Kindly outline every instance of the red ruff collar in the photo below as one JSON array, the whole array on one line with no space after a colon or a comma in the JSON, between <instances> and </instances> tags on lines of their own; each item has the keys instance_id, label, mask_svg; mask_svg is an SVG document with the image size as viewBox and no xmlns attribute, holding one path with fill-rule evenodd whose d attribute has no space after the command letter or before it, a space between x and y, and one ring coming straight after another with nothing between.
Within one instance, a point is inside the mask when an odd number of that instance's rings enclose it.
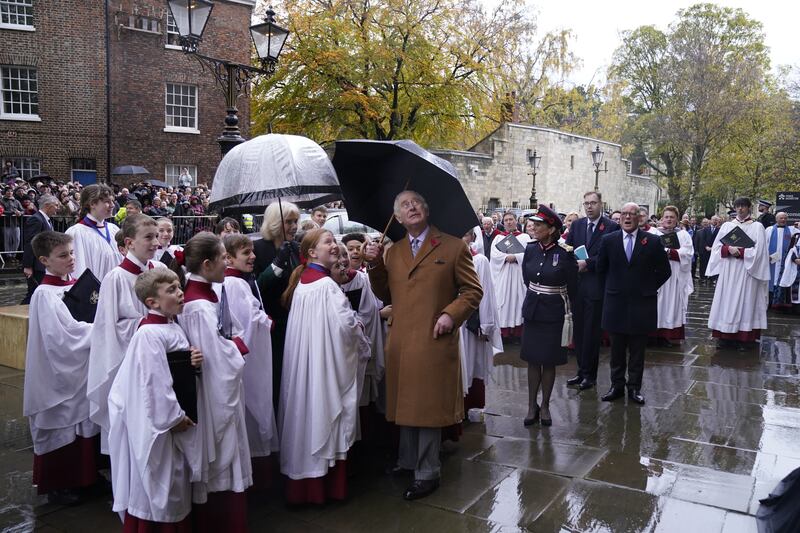
<instances>
[{"instance_id":1,"label":"red ruff collar","mask_svg":"<svg viewBox=\"0 0 800 533\"><path fill-rule=\"evenodd\" d=\"M301 275L300 282L304 284L309 284L324 278L329 277L327 273L313 268L306 267L303 271Z\"/></svg>"},{"instance_id":2,"label":"red ruff collar","mask_svg":"<svg viewBox=\"0 0 800 533\"><path fill-rule=\"evenodd\" d=\"M169 323L168 318L163 316L149 313L139 322L139 327L152 324L159 325L165 325Z\"/></svg>"},{"instance_id":3,"label":"red ruff collar","mask_svg":"<svg viewBox=\"0 0 800 533\"><path fill-rule=\"evenodd\" d=\"M132 274L137 275L141 274L143 272L141 268L126 257L125 257L119 266L121 268ZM154 267L152 263L149 261L147 262L148 270L152 270Z\"/></svg>"},{"instance_id":4,"label":"red ruff collar","mask_svg":"<svg viewBox=\"0 0 800 533\"><path fill-rule=\"evenodd\" d=\"M231 267L227 267L225 271L225 276L228 277L236 277L247 280L248 274L237 269Z\"/></svg>"},{"instance_id":5,"label":"red ruff collar","mask_svg":"<svg viewBox=\"0 0 800 533\"><path fill-rule=\"evenodd\" d=\"M41 282L42 285L63 286L69 286L75 284L77 280L72 279L64 280L58 277L46 273Z\"/></svg>"},{"instance_id":6,"label":"red ruff collar","mask_svg":"<svg viewBox=\"0 0 800 533\"><path fill-rule=\"evenodd\" d=\"M216 294L213 290L210 283L206 283L194 280L188 280L184 289L184 302L186 303L197 300L206 300L214 303L218 303L218 298Z\"/></svg>"}]
</instances>

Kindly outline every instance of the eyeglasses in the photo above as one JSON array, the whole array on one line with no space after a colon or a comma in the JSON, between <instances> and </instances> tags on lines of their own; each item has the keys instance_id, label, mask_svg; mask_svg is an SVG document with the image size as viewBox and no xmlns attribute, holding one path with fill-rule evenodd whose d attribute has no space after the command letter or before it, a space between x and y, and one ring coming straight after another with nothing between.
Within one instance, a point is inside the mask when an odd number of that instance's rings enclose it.
<instances>
[{"instance_id":1,"label":"eyeglasses","mask_svg":"<svg viewBox=\"0 0 800 533\"><path fill-rule=\"evenodd\" d=\"M631 217L635 217L639 216L639 213L637 212L621 212L620 215L622 217L626 217L630 216Z\"/></svg>"},{"instance_id":2,"label":"eyeglasses","mask_svg":"<svg viewBox=\"0 0 800 533\"><path fill-rule=\"evenodd\" d=\"M423 204L420 200L416 199L412 199L404 201L399 206L404 209L409 209L413 206L414 207L419 207Z\"/></svg>"},{"instance_id":3,"label":"eyeglasses","mask_svg":"<svg viewBox=\"0 0 800 533\"><path fill-rule=\"evenodd\" d=\"M599 204L599 202L597 201L587 201L582 203L584 207L589 207L594 206Z\"/></svg>"}]
</instances>

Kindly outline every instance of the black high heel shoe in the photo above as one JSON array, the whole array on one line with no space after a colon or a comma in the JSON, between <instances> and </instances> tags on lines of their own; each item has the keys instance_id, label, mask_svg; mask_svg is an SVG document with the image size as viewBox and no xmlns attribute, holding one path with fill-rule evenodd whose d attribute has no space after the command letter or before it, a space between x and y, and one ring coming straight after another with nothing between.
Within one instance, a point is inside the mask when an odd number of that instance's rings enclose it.
<instances>
[{"instance_id":1,"label":"black high heel shoe","mask_svg":"<svg viewBox=\"0 0 800 533\"><path fill-rule=\"evenodd\" d=\"M551 414L551 418L546 419L543 417L540 418L541 422L541 425L544 427L548 427L552 426L552 416ZM538 417L538 412L537 415Z\"/></svg>"},{"instance_id":2,"label":"black high heel shoe","mask_svg":"<svg viewBox=\"0 0 800 533\"><path fill-rule=\"evenodd\" d=\"M524 419L523 423L525 427L527 427L535 424L539 422L540 418L540 409L538 405L537 406L536 411L534 417Z\"/></svg>"}]
</instances>

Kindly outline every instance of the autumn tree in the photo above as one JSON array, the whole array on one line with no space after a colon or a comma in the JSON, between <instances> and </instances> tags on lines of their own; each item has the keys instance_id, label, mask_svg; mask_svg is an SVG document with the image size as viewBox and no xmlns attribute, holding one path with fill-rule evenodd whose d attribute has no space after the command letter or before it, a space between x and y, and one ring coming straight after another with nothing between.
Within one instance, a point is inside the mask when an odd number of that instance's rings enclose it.
<instances>
[{"instance_id":1,"label":"autumn tree","mask_svg":"<svg viewBox=\"0 0 800 533\"><path fill-rule=\"evenodd\" d=\"M264 132L271 126L274 131L303 134L323 143L341 138L412 139L425 145L465 147L488 132L499 121L502 93L519 57L530 59L528 67L539 64L546 72L556 67L561 50L547 35L537 47L535 24L521 0L502 0L488 12L478 0L288 0L279 11L287 14L291 33L275 76L257 85L252 102L253 132Z\"/></svg>"}]
</instances>

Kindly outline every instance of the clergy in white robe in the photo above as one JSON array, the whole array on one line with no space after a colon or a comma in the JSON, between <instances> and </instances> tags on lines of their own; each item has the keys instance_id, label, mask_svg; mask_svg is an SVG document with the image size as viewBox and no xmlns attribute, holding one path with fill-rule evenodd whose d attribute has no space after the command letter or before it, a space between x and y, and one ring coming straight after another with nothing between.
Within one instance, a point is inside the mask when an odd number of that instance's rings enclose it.
<instances>
[{"instance_id":1,"label":"clergy in white robe","mask_svg":"<svg viewBox=\"0 0 800 533\"><path fill-rule=\"evenodd\" d=\"M767 327L768 286L769 276L769 258L764 228L759 222L753 221L746 211L735 219L722 225L713 244L707 270L707 276L719 276L717 282L708 322L708 326L712 331L712 336L725 341L752 342L760 338L761 330ZM721 239L736 227L741 228L755 243L754 247L740 250L740 256L732 255L728 246L722 244Z\"/></svg>"},{"instance_id":2,"label":"clergy in white robe","mask_svg":"<svg viewBox=\"0 0 800 533\"><path fill-rule=\"evenodd\" d=\"M280 448L273 403L272 380L272 353L270 332L272 321L264 311L261 303L252 292L251 287L246 280L249 274L230 267L225 270L224 286L226 291L226 299L233 319L242 331L242 338L249 351L245 359L243 374L245 419L253 470L254 484L265 488L269 481L271 463L265 459Z\"/></svg>"},{"instance_id":3,"label":"clergy in white robe","mask_svg":"<svg viewBox=\"0 0 800 533\"><path fill-rule=\"evenodd\" d=\"M796 306L800 305L800 268L798 268L798 262L800 262L800 232L793 237L784 262L784 268L779 283L786 291L786 299L792 306Z\"/></svg>"},{"instance_id":4,"label":"clergy in white robe","mask_svg":"<svg viewBox=\"0 0 800 533\"><path fill-rule=\"evenodd\" d=\"M189 342L180 326L152 310L144 319L128 345L127 351L109 393L109 441L114 501L113 511L126 514L126 528L137 519L163 523L174 523L186 520L191 510L192 501L191 484L193 471L189 464L199 465L201 451L195 446L196 426L181 432L172 432L173 428L183 421L186 414L179 404L173 386L173 382L166 356L168 352L190 350Z\"/></svg>"},{"instance_id":5,"label":"clergy in white robe","mask_svg":"<svg viewBox=\"0 0 800 533\"><path fill-rule=\"evenodd\" d=\"M358 385L359 405L363 407L368 405L376 400L379 392L378 388L385 370L384 348L385 342L384 326L380 314L383 304L373 293L366 272L350 270L349 274L350 278L348 282L340 286L344 292L361 290L357 314L358 320L364 325L364 333L369 341L370 349L370 358L359 362Z\"/></svg>"},{"instance_id":6,"label":"clergy in white robe","mask_svg":"<svg viewBox=\"0 0 800 533\"><path fill-rule=\"evenodd\" d=\"M147 313L147 309L137 297L134 290L135 281L141 272L154 268L165 268L162 263L155 261L143 261L129 252L122 262L104 277L101 284L91 343L88 370L87 393L90 405L90 419L101 427L101 449L103 454L108 454L108 431L110 422L108 416L108 395L117 371L127 349L128 344L136 331L141 320Z\"/></svg>"},{"instance_id":7,"label":"clergy in white robe","mask_svg":"<svg viewBox=\"0 0 800 533\"><path fill-rule=\"evenodd\" d=\"M783 212L776 213L776 224L768 227L765 231L765 235L769 257L770 265L769 295L771 304L775 306L782 306L789 303L785 296L780 283L785 263L785 259L789 251L791 238L799 230L787 225L787 215Z\"/></svg>"},{"instance_id":8,"label":"clergy in white robe","mask_svg":"<svg viewBox=\"0 0 800 533\"><path fill-rule=\"evenodd\" d=\"M89 420L89 403L86 397L86 385L92 324L75 321L63 301L64 292L74 283L47 272L39 286L35 290L30 303L23 398L23 414L29 418L34 454L33 481L40 494L93 485L97 479L95 460L99 428Z\"/></svg>"},{"instance_id":9,"label":"clergy in white robe","mask_svg":"<svg viewBox=\"0 0 800 533\"><path fill-rule=\"evenodd\" d=\"M464 413L473 408L483 408L485 404L485 381L492 363L493 356L503 351L503 344L499 328L497 324L498 320L490 265L488 259L471 246L470 248L476 272L479 278L483 292L480 305L477 311L479 328L478 332L471 331L467 325L474 323L470 318L461 326L459 339L462 362L463 389L465 393Z\"/></svg>"},{"instance_id":10,"label":"clergy in white robe","mask_svg":"<svg viewBox=\"0 0 800 533\"><path fill-rule=\"evenodd\" d=\"M685 327L689 296L693 293L694 287L691 272L691 267L694 250L692 238L686 230L677 230L677 235L680 245L679 249L664 249L670 260L671 276L658 290L658 330L650 335L667 341L685 339ZM661 235L667 231L656 229L654 234ZM674 221L677 222L677 214ZM675 231L671 227L669 231Z\"/></svg>"},{"instance_id":11,"label":"clergy in white robe","mask_svg":"<svg viewBox=\"0 0 800 533\"><path fill-rule=\"evenodd\" d=\"M369 342L342 289L322 266L310 262L306 267L294 292L288 320L279 406L278 425L281 438L281 472L287 476L286 497L289 503L324 503L326 498L341 499L346 497L345 459L356 438L358 406L358 376L359 360L369 358Z\"/></svg>"},{"instance_id":12,"label":"clergy in white robe","mask_svg":"<svg viewBox=\"0 0 800 533\"><path fill-rule=\"evenodd\" d=\"M196 501L203 502L201 493L238 493L243 499L243 493L252 483L252 473L249 444L245 419L243 374L247 349L235 331L231 340L221 335L220 328L220 301L209 281L196 274L190 274L185 289L184 309L178 319L191 345L199 347L204 353L203 370L198 393L198 430L204 443L205 462L201 485L195 488ZM209 504L217 505L221 500L212 501L209 494ZM240 497L227 494L235 499Z\"/></svg>"},{"instance_id":13,"label":"clergy in white robe","mask_svg":"<svg viewBox=\"0 0 800 533\"><path fill-rule=\"evenodd\" d=\"M492 248L490 262L495 294L498 322L503 337L515 338L521 336L523 319L522 314L522 306L527 290L523 281L521 264L525 253L506 254L497 249L496 245L506 238L507 234L499 234L492 242ZM524 248L531 240L527 234L516 231L512 233Z\"/></svg>"},{"instance_id":14,"label":"clergy in white robe","mask_svg":"<svg viewBox=\"0 0 800 533\"><path fill-rule=\"evenodd\" d=\"M116 224L95 220L91 214L67 229L65 233L73 237L75 264L74 278L78 279L85 270L89 269L101 282L111 270L119 265L123 258L117 248L115 237L120 228Z\"/></svg>"}]
</instances>

